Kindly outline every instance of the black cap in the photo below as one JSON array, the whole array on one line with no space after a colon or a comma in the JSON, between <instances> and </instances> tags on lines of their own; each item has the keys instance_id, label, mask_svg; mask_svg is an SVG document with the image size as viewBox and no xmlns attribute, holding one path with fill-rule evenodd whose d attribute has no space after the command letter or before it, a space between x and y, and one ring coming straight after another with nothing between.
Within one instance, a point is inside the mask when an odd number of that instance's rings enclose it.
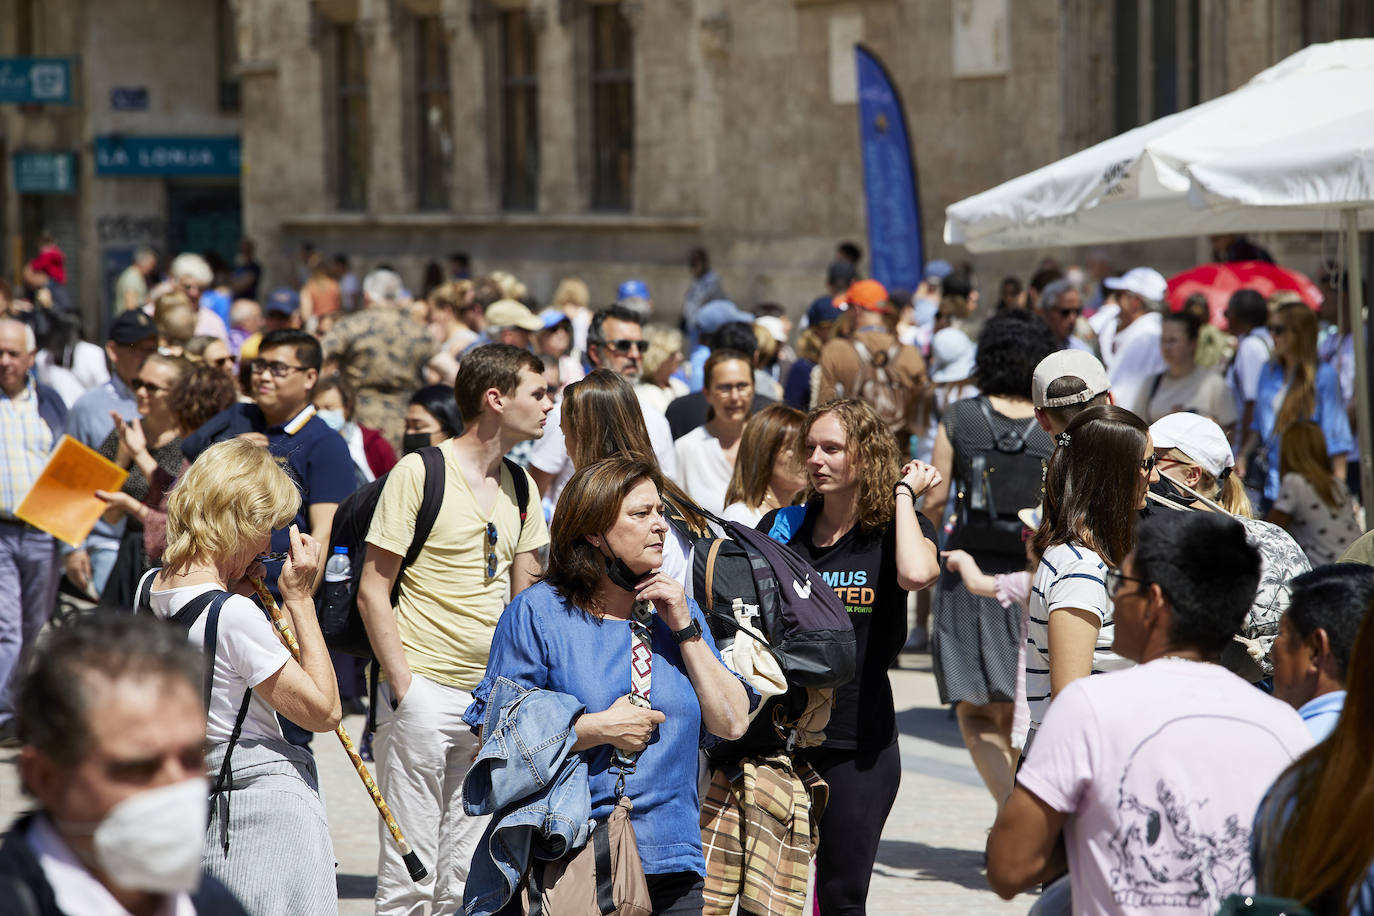
<instances>
[{"instance_id":1,"label":"black cap","mask_svg":"<svg viewBox=\"0 0 1374 916\"><path fill-rule=\"evenodd\" d=\"M122 311L112 322L109 333L109 340L122 345L132 345L157 335L158 331L153 319L140 309Z\"/></svg>"},{"instance_id":2,"label":"black cap","mask_svg":"<svg viewBox=\"0 0 1374 916\"><path fill-rule=\"evenodd\" d=\"M961 296L966 298L972 293L972 287L966 275L957 272L952 273L943 280L941 290L943 295Z\"/></svg>"}]
</instances>

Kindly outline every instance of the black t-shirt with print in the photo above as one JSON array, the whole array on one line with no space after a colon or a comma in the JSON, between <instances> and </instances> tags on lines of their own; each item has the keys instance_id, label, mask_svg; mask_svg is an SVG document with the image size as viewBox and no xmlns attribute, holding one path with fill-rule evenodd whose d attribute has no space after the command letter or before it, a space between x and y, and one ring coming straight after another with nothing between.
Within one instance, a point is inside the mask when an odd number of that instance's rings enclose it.
<instances>
[{"instance_id":1,"label":"black t-shirt with print","mask_svg":"<svg viewBox=\"0 0 1374 916\"><path fill-rule=\"evenodd\" d=\"M852 529L831 547L816 547L813 542L814 527L820 513L820 503L809 504L804 520L787 543L822 575L846 607L856 636L856 678L836 689L836 704L825 732L824 748L874 750L890 746L897 738L893 693L887 671L907 641L907 592L897 585L895 525L869 530ZM935 542L935 528L921 513L916 513L923 536ZM771 512L759 522L759 530L770 531L776 512Z\"/></svg>"}]
</instances>

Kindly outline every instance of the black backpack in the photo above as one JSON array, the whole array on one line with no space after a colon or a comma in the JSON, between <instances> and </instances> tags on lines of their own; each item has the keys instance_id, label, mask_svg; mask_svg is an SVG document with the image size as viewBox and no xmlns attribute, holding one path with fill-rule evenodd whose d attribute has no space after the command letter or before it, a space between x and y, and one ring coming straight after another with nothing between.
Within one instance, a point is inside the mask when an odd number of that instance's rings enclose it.
<instances>
[{"instance_id":1,"label":"black backpack","mask_svg":"<svg viewBox=\"0 0 1374 916\"><path fill-rule=\"evenodd\" d=\"M374 656L357 603L357 599L369 528L388 474L384 474L361 487L338 505L332 522L329 555L333 557L336 547L346 548L350 563L350 575L347 580L323 583L316 597L317 616L325 643L333 650L371 660ZM443 499L445 484L444 457L439 446L430 446L418 450L424 466L423 491L412 540L399 568L390 598L393 608L398 600L402 573L420 554L437 518ZM523 468L508 459L503 459L514 485L522 528L526 518L530 500L529 483Z\"/></svg>"},{"instance_id":2,"label":"black backpack","mask_svg":"<svg viewBox=\"0 0 1374 916\"><path fill-rule=\"evenodd\" d=\"M957 525L947 549L962 549L974 554L1024 555L1023 524L1017 514L1019 510L1037 502L1043 493L1044 456L1030 450L1027 445L1038 425L1036 418L1029 419L1023 428L999 435L987 399L981 396L971 400L979 407L993 441L992 449L977 452L971 457L967 477L957 475Z\"/></svg>"},{"instance_id":3,"label":"black backpack","mask_svg":"<svg viewBox=\"0 0 1374 916\"><path fill-rule=\"evenodd\" d=\"M670 519L692 542L692 580L695 599L706 614L716 640L735 639L738 628L733 613L733 600L738 597L759 608L764 635L789 684L799 687L836 687L852 681L856 668L856 642L847 611L835 593L814 568L791 549L758 530L720 518L704 510L699 510L713 524L710 534L696 535L676 514Z\"/></svg>"}]
</instances>

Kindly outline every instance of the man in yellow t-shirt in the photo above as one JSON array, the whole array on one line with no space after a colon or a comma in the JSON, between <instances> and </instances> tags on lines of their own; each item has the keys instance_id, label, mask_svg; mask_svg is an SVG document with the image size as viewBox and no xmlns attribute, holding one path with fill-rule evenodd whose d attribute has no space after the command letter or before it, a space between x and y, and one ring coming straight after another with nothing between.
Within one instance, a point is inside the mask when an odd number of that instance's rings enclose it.
<instances>
[{"instance_id":1,"label":"man in yellow t-shirt","mask_svg":"<svg viewBox=\"0 0 1374 916\"><path fill-rule=\"evenodd\" d=\"M443 499L434 527L416 561L399 572L411 541L423 491L424 468L418 453L405 456L388 475L369 529L358 604L385 681L379 686L374 747L378 784L431 877L419 884L412 882L395 846L381 825L376 911L380 915L423 912L448 913L460 910L468 867L486 821L464 815L460 787L479 745L461 718L486 667L492 635L508 598L530 586L542 572L538 553L550 540L533 482L527 479L530 504L523 523L514 483L501 458L517 443L540 437L552 404L541 361L528 351L500 343L475 348L462 362L455 383L455 399L464 423L464 434L441 444L445 471ZM389 596L400 574L398 605L393 610Z\"/></svg>"}]
</instances>

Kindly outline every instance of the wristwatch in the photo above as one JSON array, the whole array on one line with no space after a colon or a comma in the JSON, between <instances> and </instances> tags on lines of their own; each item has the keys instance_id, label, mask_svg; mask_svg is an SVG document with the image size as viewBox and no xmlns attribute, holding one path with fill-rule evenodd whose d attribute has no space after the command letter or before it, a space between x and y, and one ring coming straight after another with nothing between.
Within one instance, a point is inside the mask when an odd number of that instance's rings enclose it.
<instances>
[{"instance_id":1,"label":"wristwatch","mask_svg":"<svg viewBox=\"0 0 1374 916\"><path fill-rule=\"evenodd\" d=\"M676 643L680 644L692 638L702 635L702 629L698 621L694 619L687 627L671 632Z\"/></svg>"}]
</instances>

